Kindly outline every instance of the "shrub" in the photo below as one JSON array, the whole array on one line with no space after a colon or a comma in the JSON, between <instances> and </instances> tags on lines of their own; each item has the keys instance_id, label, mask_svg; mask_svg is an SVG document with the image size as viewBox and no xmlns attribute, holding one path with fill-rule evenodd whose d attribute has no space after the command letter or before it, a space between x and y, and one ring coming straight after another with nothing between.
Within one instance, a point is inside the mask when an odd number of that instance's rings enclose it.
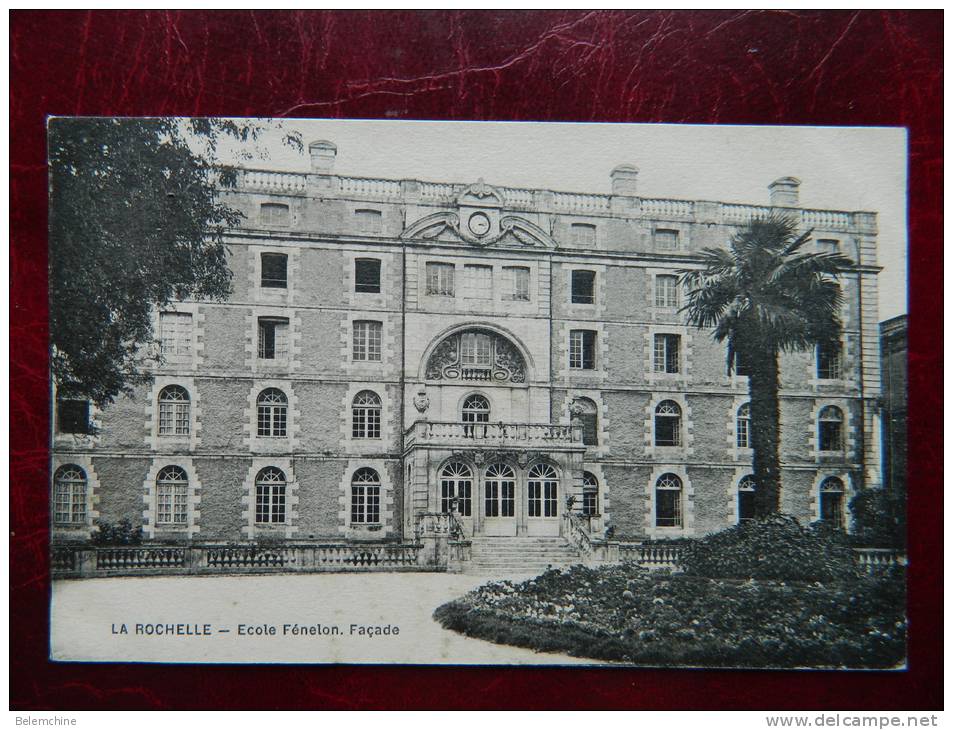
<instances>
[{"instance_id":1,"label":"shrub","mask_svg":"<svg viewBox=\"0 0 953 730\"><path fill-rule=\"evenodd\" d=\"M142 526L133 527L129 519L125 518L114 524L101 519L96 522L97 530L91 537L92 542L97 545L108 546L139 545L142 540Z\"/></svg>"},{"instance_id":2,"label":"shrub","mask_svg":"<svg viewBox=\"0 0 953 730\"><path fill-rule=\"evenodd\" d=\"M851 514L854 540L859 546L904 549L906 541L906 509L905 498L901 495L881 489L866 489L859 492L849 503Z\"/></svg>"},{"instance_id":3,"label":"shrub","mask_svg":"<svg viewBox=\"0 0 953 730\"><path fill-rule=\"evenodd\" d=\"M847 538L843 533L829 529L822 525L806 527L790 516L774 514L757 520L744 520L739 525L707 536L695 541L686 547L679 557L679 565L687 575L700 577L815 582L826 582L855 578L858 572L856 560Z\"/></svg>"},{"instance_id":4,"label":"shrub","mask_svg":"<svg viewBox=\"0 0 953 730\"><path fill-rule=\"evenodd\" d=\"M621 661L647 666L794 667L895 667L904 660L906 635L905 602L903 577L865 578L826 585L751 581L739 582L680 575L662 575L627 566L610 566L596 569L577 567L564 571L553 570L520 585L507 581L490 583L436 610L434 618L446 628L495 642L612 661Z\"/></svg>"}]
</instances>

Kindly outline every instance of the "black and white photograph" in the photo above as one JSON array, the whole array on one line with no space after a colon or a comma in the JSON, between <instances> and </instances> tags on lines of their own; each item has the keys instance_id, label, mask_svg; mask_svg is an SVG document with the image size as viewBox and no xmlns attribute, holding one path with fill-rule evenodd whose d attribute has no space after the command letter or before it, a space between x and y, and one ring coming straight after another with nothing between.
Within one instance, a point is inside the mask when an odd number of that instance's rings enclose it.
<instances>
[{"instance_id":1,"label":"black and white photograph","mask_svg":"<svg viewBox=\"0 0 953 730\"><path fill-rule=\"evenodd\" d=\"M50 199L49 272L52 417L50 484L52 661L267 664L538 665L745 668L904 669L907 655L906 569L907 137L903 128L185 118L52 117L48 123Z\"/></svg>"}]
</instances>

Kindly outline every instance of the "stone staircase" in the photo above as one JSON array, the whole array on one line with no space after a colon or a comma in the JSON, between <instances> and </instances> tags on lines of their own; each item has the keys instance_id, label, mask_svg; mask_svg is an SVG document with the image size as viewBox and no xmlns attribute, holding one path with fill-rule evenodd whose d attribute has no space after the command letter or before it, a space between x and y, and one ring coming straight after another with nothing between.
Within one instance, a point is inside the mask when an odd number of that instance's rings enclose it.
<instances>
[{"instance_id":1,"label":"stone staircase","mask_svg":"<svg viewBox=\"0 0 953 730\"><path fill-rule=\"evenodd\" d=\"M534 575L542 573L549 567L562 568L582 562L578 552L562 537L484 537L472 537L471 560L464 568L464 572L470 574L505 577L516 575Z\"/></svg>"}]
</instances>

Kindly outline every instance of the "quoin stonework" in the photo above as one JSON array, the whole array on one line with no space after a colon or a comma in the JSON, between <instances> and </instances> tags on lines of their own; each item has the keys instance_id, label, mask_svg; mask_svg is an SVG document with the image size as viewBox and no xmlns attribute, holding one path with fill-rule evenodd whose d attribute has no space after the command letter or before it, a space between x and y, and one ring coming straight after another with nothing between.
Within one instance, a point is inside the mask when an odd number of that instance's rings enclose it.
<instances>
[{"instance_id":1,"label":"quoin stonework","mask_svg":"<svg viewBox=\"0 0 953 730\"><path fill-rule=\"evenodd\" d=\"M58 401L54 412L51 510L54 542L87 541L97 521L141 523L144 541L174 545L307 544L333 546L413 545L440 530L471 549L416 558L421 564L506 565L507 555L524 563L566 561L594 545L699 536L734 524L752 514L751 450L744 362L735 375L726 375L726 346L684 323L677 271L697 264L696 251L726 245L734 230L752 217L782 210L813 230L812 248L841 252L861 265L842 276L844 333L839 347L782 357L782 510L808 522L822 519L847 528L849 499L859 489L880 486L879 356L876 213L800 209L798 179L782 178L767 186L764 200L748 204L641 197L636 166L622 165L611 171L604 194L499 187L481 180L452 183L348 177L335 174L336 146L312 142L308 172L242 171L237 188L221 191L224 201L245 213L243 225L228 234L234 293L224 304L188 300L155 312L156 342L146 383L101 411L83 402Z\"/></svg>"}]
</instances>

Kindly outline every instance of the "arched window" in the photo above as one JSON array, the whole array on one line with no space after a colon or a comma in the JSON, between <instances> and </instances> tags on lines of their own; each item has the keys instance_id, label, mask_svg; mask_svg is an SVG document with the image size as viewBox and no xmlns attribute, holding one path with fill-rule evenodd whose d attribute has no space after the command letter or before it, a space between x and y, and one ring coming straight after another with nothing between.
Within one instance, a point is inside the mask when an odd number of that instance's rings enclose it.
<instances>
[{"instance_id":1,"label":"arched window","mask_svg":"<svg viewBox=\"0 0 953 730\"><path fill-rule=\"evenodd\" d=\"M487 398L480 394L471 394L464 400L462 411L462 421L465 423L485 423L489 422L490 412L490 406Z\"/></svg>"},{"instance_id":2,"label":"arched window","mask_svg":"<svg viewBox=\"0 0 953 730\"><path fill-rule=\"evenodd\" d=\"M750 403L746 403L738 408L736 415L736 444L737 448L751 448L750 433Z\"/></svg>"},{"instance_id":3,"label":"arched window","mask_svg":"<svg viewBox=\"0 0 953 730\"><path fill-rule=\"evenodd\" d=\"M820 500L820 517L822 521L838 529L844 529L844 484L838 477L828 477L821 483L819 496Z\"/></svg>"},{"instance_id":4,"label":"arched window","mask_svg":"<svg viewBox=\"0 0 953 730\"><path fill-rule=\"evenodd\" d=\"M740 520L754 519L756 515L755 504L755 499L756 483L752 475L747 475L740 480L738 486L738 516Z\"/></svg>"},{"instance_id":5,"label":"arched window","mask_svg":"<svg viewBox=\"0 0 953 730\"><path fill-rule=\"evenodd\" d=\"M352 404L352 438L381 438L381 399L374 391L365 390L358 393L355 397Z\"/></svg>"},{"instance_id":6,"label":"arched window","mask_svg":"<svg viewBox=\"0 0 953 730\"><path fill-rule=\"evenodd\" d=\"M582 397L574 399L570 407L572 421L577 419L581 422L583 433L583 445L598 445L598 422L597 407L594 401L588 398Z\"/></svg>"},{"instance_id":7,"label":"arched window","mask_svg":"<svg viewBox=\"0 0 953 730\"><path fill-rule=\"evenodd\" d=\"M60 467L54 475L54 522L63 525L85 525L87 517L87 479L84 470L78 466L73 464Z\"/></svg>"},{"instance_id":8,"label":"arched window","mask_svg":"<svg viewBox=\"0 0 953 730\"><path fill-rule=\"evenodd\" d=\"M843 451L844 447L843 432L843 414L840 408L833 406L827 406L820 410L818 421L818 451Z\"/></svg>"},{"instance_id":9,"label":"arched window","mask_svg":"<svg viewBox=\"0 0 953 730\"><path fill-rule=\"evenodd\" d=\"M190 432L190 397L185 388L177 385L170 385L161 390L158 397L159 413L159 435L187 436Z\"/></svg>"},{"instance_id":10,"label":"arched window","mask_svg":"<svg viewBox=\"0 0 953 730\"><path fill-rule=\"evenodd\" d=\"M381 480L377 471L367 466L356 470L351 481L351 524L380 524L380 502Z\"/></svg>"},{"instance_id":11,"label":"arched window","mask_svg":"<svg viewBox=\"0 0 953 730\"><path fill-rule=\"evenodd\" d=\"M682 508L682 480L676 475L669 472L659 477L655 486L656 527L683 527Z\"/></svg>"},{"instance_id":12,"label":"arched window","mask_svg":"<svg viewBox=\"0 0 953 730\"><path fill-rule=\"evenodd\" d=\"M509 465L499 463L490 465L486 470L484 483L485 493L485 517L513 517L515 513L515 472Z\"/></svg>"},{"instance_id":13,"label":"arched window","mask_svg":"<svg viewBox=\"0 0 953 730\"><path fill-rule=\"evenodd\" d=\"M456 510L461 516L470 517L472 513L472 496L473 474L471 468L464 463L454 461L444 466L440 473L441 497L441 512L451 512L455 503Z\"/></svg>"},{"instance_id":14,"label":"arched window","mask_svg":"<svg viewBox=\"0 0 953 730\"><path fill-rule=\"evenodd\" d=\"M256 478L256 523L285 523L286 488L286 478L283 471L275 467L266 467L259 472Z\"/></svg>"},{"instance_id":15,"label":"arched window","mask_svg":"<svg viewBox=\"0 0 953 730\"><path fill-rule=\"evenodd\" d=\"M557 517L557 497L559 480L556 471L550 464L540 463L531 468L528 475L528 517Z\"/></svg>"},{"instance_id":16,"label":"arched window","mask_svg":"<svg viewBox=\"0 0 953 730\"><path fill-rule=\"evenodd\" d=\"M276 388L268 388L260 392L257 401L257 433L259 437L285 437L287 433L287 398L283 392Z\"/></svg>"},{"instance_id":17,"label":"arched window","mask_svg":"<svg viewBox=\"0 0 953 730\"><path fill-rule=\"evenodd\" d=\"M598 501L598 482L594 475L588 472L583 472L583 487L582 514L589 516L599 514Z\"/></svg>"},{"instance_id":18,"label":"arched window","mask_svg":"<svg viewBox=\"0 0 953 730\"><path fill-rule=\"evenodd\" d=\"M658 404L655 410L655 446L681 446L681 409L675 401L665 400Z\"/></svg>"},{"instance_id":19,"label":"arched window","mask_svg":"<svg viewBox=\"0 0 953 730\"><path fill-rule=\"evenodd\" d=\"M156 510L156 524L177 525L184 525L188 523L188 477L184 470L177 466L166 466L159 471L156 481L156 493L157 497Z\"/></svg>"}]
</instances>

